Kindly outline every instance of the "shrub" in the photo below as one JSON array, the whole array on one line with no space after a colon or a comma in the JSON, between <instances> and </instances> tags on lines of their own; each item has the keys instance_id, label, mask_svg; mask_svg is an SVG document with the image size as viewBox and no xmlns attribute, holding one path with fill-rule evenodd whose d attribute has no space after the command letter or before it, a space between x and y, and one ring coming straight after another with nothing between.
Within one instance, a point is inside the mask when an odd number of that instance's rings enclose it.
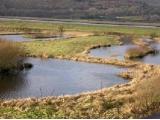
<instances>
[{"instance_id":1,"label":"shrub","mask_svg":"<svg viewBox=\"0 0 160 120\"><path fill-rule=\"evenodd\" d=\"M58 32L60 36L64 36L63 35L65 31L64 27L65 26L61 25L59 26L58 27Z\"/></svg>"},{"instance_id":2,"label":"shrub","mask_svg":"<svg viewBox=\"0 0 160 120\"><path fill-rule=\"evenodd\" d=\"M18 43L11 42L3 40L0 40L0 68L1 72L3 70L7 70L11 69L16 68L20 65L22 65L24 60L23 57L20 57L25 55L25 54L24 50L19 46L18 47Z\"/></svg>"},{"instance_id":3,"label":"shrub","mask_svg":"<svg viewBox=\"0 0 160 120\"><path fill-rule=\"evenodd\" d=\"M150 35L153 40L155 38L159 36L155 33L151 33L151 35Z\"/></svg>"},{"instance_id":4,"label":"shrub","mask_svg":"<svg viewBox=\"0 0 160 120\"><path fill-rule=\"evenodd\" d=\"M132 43L133 37L128 35L122 35L124 36L120 36L120 41L121 41L126 44Z\"/></svg>"}]
</instances>

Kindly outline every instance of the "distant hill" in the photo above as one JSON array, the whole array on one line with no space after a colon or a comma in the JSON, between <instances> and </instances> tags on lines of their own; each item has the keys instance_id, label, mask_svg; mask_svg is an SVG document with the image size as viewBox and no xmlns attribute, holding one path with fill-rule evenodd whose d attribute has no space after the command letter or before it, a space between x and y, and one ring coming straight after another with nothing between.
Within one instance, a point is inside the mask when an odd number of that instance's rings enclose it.
<instances>
[{"instance_id":1,"label":"distant hill","mask_svg":"<svg viewBox=\"0 0 160 120\"><path fill-rule=\"evenodd\" d=\"M141 0L142 2L146 2L147 4L160 7L160 0Z\"/></svg>"},{"instance_id":2,"label":"distant hill","mask_svg":"<svg viewBox=\"0 0 160 120\"><path fill-rule=\"evenodd\" d=\"M72 19L93 19L112 20L119 20L124 21L122 20L139 21L159 21L160 19L160 0L0 0L0 16L10 16L41 17L47 17L65 19L63 18Z\"/></svg>"}]
</instances>

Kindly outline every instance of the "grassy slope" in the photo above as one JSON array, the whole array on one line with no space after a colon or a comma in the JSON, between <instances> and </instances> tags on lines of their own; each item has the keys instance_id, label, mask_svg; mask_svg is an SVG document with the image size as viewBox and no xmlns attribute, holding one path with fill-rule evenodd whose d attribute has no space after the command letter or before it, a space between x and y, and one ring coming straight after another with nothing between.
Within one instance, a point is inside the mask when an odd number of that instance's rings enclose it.
<instances>
[{"instance_id":1,"label":"grassy slope","mask_svg":"<svg viewBox=\"0 0 160 120\"><path fill-rule=\"evenodd\" d=\"M63 24L63 25L66 31L84 31L101 32L115 32L127 34L138 35L149 35L153 33L154 32L160 35L160 28L140 28L134 27L120 26L102 25L79 25L68 23ZM61 25L61 23L56 23L38 22L34 22L16 21L12 20L14 21L0 21L0 25L1 31L22 31L24 27L25 28L28 28L32 30L33 29L43 30L52 31L57 31L59 25Z\"/></svg>"}]
</instances>

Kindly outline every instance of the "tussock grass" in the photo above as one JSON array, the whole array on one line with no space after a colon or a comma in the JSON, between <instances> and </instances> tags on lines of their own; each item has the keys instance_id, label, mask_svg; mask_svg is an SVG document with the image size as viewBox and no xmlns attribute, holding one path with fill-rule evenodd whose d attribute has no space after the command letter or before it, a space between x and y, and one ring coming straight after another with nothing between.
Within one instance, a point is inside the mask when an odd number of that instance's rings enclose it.
<instances>
[{"instance_id":1,"label":"tussock grass","mask_svg":"<svg viewBox=\"0 0 160 120\"><path fill-rule=\"evenodd\" d=\"M3 70L7 70L18 67L19 65L23 63L23 58L20 56L24 56L25 54L24 50L16 43L11 42L3 40L0 40L0 68L1 72Z\"/></svg>"},{"instance_id":2,"label":"tussock grass","mask_svg":"<svg viewBox=\"0 0 160 120\"><path fill-rule=\"evenodd\" d=\"M137 47L129 48L125 54L125 58L129 59L138 58L144 57L144 56L148 54L156 52L155 51L155 50L147 46L140 46L142 47Z\"/></svg>"},{"instance_id":3,"label":"tussock grass","mask_svg":"<svg viewBox=\"0 0 160 120\"><path fill-rule=\"evenodd\" d=\"M155 112L159 110L160 108L160 89L159 85L160 81L160 75L156 75L156 74L151 78L144 81L141 81L141 83L137 84L135 90L136 88L136 93L135 98L134 98L136 102L135 103L133 107L132 105L132 113L136 114L137 116L141 116Z\"/></svg>"}]
</instances>

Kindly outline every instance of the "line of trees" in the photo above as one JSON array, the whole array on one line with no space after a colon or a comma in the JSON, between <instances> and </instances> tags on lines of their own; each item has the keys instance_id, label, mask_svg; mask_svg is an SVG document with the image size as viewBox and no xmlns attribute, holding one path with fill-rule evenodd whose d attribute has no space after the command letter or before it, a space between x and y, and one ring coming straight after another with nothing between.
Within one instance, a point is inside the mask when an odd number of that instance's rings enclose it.
<instances>
[{"instance_id":1,"label":"line of trees","mask_svg":"<svg viewBox=\"0 0 160 120\"><path fill-rule=\"evenodd\" d=\"M15 16L19 16L40 17L44 17L65 18L93 18L112 19L116 17L117 16L145 16L145 18L150 19L159 18L160 14L160 3L156 0L151 0L153 1L147 0L1 0L0 5L0 15Z\"/></svg>"}]
</instances>

